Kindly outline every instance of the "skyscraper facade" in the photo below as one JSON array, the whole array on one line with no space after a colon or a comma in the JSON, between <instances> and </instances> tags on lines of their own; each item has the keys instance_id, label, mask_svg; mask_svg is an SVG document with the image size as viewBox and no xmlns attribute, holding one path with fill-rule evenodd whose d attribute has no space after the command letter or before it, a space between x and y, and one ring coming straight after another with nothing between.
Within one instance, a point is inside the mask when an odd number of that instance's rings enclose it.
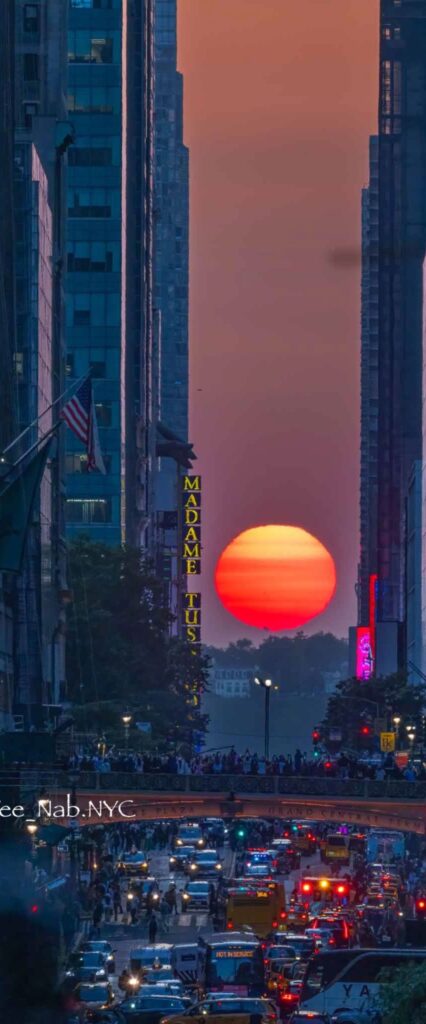
<instances>
[{"instance_id":1,"label":"skyscraper facade","mask_svg":"<svg viewBox=\"0 0 426 1024\"><path fill-rule=\"evenodd\" d=\"M361 289L361 473L360 500L360 552L358 598L358 620L360 624L369 623L370 575L377 572L377 474L378 440L378 235L379 226L378 197L378 138L373 136L370 140L369 163L369 183L362 193L362 266Z\"/></svg>"},{"instance_id":2,"label":"skyscraper facade","mask_svg":"<svg viewBox=\"0 0 426 1024\"><path fill-rule=\"evenodd\" d=\"M16 297L16 342L14 356L14 389L16 396L15 432L26 431L20 444L12 449L11 457L14 461L52 427L55 404L63 390L65 353L63 326L64 304L63 276L65 225L64 188L64 156L72 135L66 113L66 0L44 0L31 4L18 0L15 4L15 107L14 194ZM58 703L64 693L64 612L61 596L65 589L65 548L63 510L63 442L61 438L55 442L42 479L33 522L28 535L23 572L16 583L14 610L16 676L14 698L15 711L21 710L28 725L41 725L41 705Z\"/></svg>"},{"instance_id":3,"label":"skyscraper facade","mask_svg":"<svg viewBox=\"0 0 426 1024\"><path fill-rule=\"evenodd\" d=\"M377 396L363 365L363 395L364 409L362 442L366 443L366 425L377 412L377 461L374 457L369 468L364 460L361 476L361 553L359 587L359 616L365 621L370 574L377 573L376 614L378 622L404 622L406 611L406 508L409 482L414 463L421 458L422 424L422 265L426 242L426 0L380 0L380 78L377 179L378 202L377 266L374 270L374 293L378 295L377 317L363 337L363 361L367 352L372 355L377 341ZM373 496L377 486L377 505Z\"/></svg>"},{"instance_id":4,"label":"skyscraper facade","mask_svg":"<svg viewBox=\"0 0 426 1024\"><path fill-rule=\"evenodd\" d=\"M184 440L188 440L188 275L189 243L188 239L189 171L188 151L183 141L183 77L177 70L177 0L157 0L155 12L155 173L154 182L155 204L155 282L154 286L155 306L160 312L160 415L163 422Z\"/></svg>"},{"instance_id":5,"label":"skyscraper facade","mask_svg":"<svg viewBox=\"0 0 426 1024\"><path fill-rule=\"evenodd\" d=\"M106 475L87 474L87 460L77 439L67 436L67 524L69 536L82 531L96 541L119 544L125 540L146 547L150 542L152 469L155 459L152 437L152 349L153 327L152 300L153 0L132 4L125 0L69 0L69 117L74 127L75 143L69 155L67 285L67 323L68 379L75 382L91 372Z\"/></svg>"},{"instance_id":6,"label":"skyscraper facade","mask_svg":"<svg viewBox=\"0 0 426 1024\"><path fill-rule=\"evenodd\" d=\"M158 373L157 416L164 436L174 436L180 442L188 442L188 342L189 268L189 155L183 140L183 78L177 69L177 0L155 0L155 164L154 187L155 205L154 228L154 299L156 318L156 358ZM165 599L178 620L181 593L186 586L180 570L181 560L178 511L181 498L181 467L172 458L160 457L158 464L155 493L157 538L156 562L158 575L164 580Z\"/></svg>"}]
</instances>

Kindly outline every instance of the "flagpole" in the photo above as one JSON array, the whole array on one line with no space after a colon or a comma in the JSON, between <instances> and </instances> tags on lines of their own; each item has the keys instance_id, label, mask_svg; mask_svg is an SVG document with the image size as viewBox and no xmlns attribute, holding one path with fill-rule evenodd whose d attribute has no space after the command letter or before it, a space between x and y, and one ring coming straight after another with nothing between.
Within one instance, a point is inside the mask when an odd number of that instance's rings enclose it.
<instances>
[{"instance_id":1,"label":"flagpole","mask_svg":"<svg viewBox=\"0 0 426 1024\"><path fill-rule=\"evenodd\" d=\"M68 386L54 402L50 405L33 421L4 449L2 454L4 455L22 439L28 431L38 424L39 420L55 407L55 405L63 399L68 392L78 388L78 387L90 374L88 371L79 378L79 379ZM30 451L34 450L34 445L30 450ZM44 436L49 436L49 433ZM43 437L38 440L41 441ZM28 451L24 454L27 455ZM22 456L20 460L25 456Z\"/></svg>"},{"instance_id":2,"label":"flagpole","mask_svg":"<svg viewBox=\"0 0 426 1024\"><path fill-rule=\"evenodd\" d=\"M0 486L11 476L19 465L43 443L53 436L57 429L66 421L59 419L43 437L37 439L37 441L24 453L20 457L15 463L11 465L8 471L2 476L0 476ZM0 497L1 497L4 492L0 492Z\"/></svg>"}]
</instances>

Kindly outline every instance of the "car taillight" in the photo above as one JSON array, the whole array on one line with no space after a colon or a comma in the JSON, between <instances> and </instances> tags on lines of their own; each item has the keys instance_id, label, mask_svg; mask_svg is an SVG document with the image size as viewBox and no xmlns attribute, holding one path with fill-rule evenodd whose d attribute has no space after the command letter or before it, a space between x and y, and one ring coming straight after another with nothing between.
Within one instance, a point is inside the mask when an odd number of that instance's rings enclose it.
<instances>
[{"instance_id":1,"label":"car taillight","mask_svg":"<svg viewBox=\"0 0 426 1024\"><path fill-rule=\"evenodd\" d=\"M227 924L227 929L229 930L233 930L233 922L231 919Z\"/></svg>"},{"instance_id":2,"label":"car taillight","mask_svg":"<svg viewBox=\"0 0 426 1024\"><path fill-rule=\"evenodd\" d=\"M330 937L329 940L328 944L331 945L335 945L336 943L336 941L334 937Z\"/></svg>"},{"instance_id":3,"label":"car taillight","mask_svg":"<svg viewBox=\"0 0 426 1024\"><path fill-rule=\"evenodd\" d=\"M286 919L287 915L288 914L284 911L281 911L280 913L280 917L282 920Z\"/></svg>"},{"instance_id":4,"label":"car taillight","mask_svg":"<svg viewBox=\"0 0 426 1024\"><path fill-rule=\"evenodd\" d=\"M277 928L278 926L278 922L277 920L273 920L272 925L273 928Z\"/></svg>"},{"instance_id":5,"label":"car taillight","mask_svg":"<svg viewBox=\"0 0 426 1024\"><path fill-rule=\"evenodd\" d=\"M285 992L287 993L283 993L280 997L283 1002L293 1002L298 1001L299 997L297 994L289 992Z\"/></svg>"}]
</instances>

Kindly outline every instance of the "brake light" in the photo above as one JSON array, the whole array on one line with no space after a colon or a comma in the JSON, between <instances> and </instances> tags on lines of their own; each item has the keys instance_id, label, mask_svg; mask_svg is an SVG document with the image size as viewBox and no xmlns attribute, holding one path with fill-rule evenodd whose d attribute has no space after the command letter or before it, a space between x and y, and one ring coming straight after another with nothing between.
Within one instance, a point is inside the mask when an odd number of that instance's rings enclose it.
<instances>
[{"instance_id":1,"label":"brake light","mask_svg":"<svg viewBox=\"0 0 426 1024\"><path fill-rule=\"evenodd\" d=\"M298 1001L299 998L297 994L289 992L283 993L280 997L283 1002L293 1002Z\"/></svg>"},{"instance_id":2,"label":"brake light","mask_svg":"<svg viewBox=\"0 0 426 1024\"><path fill-rule=\"evenodd\" d=\"M229 920L227 924L227 929L229 930L233 930L233 921L231 920Z\"/></svg>"},{"instance_id":3,"label":"brake light","mask_svg":"<svg viewBox=\"0 0 426 1024\"><path fill-rule=\"evenodd\" d=\"M425 909L426 905L426 901L422 899L421 899L417 901L417 905L418 909Z\"/></svg>"},{"instance_id":4,"label":"brake light","mask_svg":"<svg viewBox=\"0 0 426 1024\"><path fill-rule=\"evenodd\" d=\"M331 936L328 941L328 944L331 945L335 945L336 943L336 942L335 938Z\"/></svg>"},{"instance_id":5,"label":"brake light","mask_svg":"<svg viewBox=\"0 0 426 1024\"><path fill-rule=\"evenodd\" d=\"M310 883L303 883L302 887L302 891L307 893L311 892L311 889L312 887Z\"/></svg>"},{"instance_id":6,"label":"brake light","mask_svg":"<svg viewBox=\"0 0 426 1024\"><path fill-rule=\"evenodd\" d=\"M338 895L339 894L345 894L346 890L346 887L343 885L339 885L337 888Z\"/></svg>"},{"instance_id":7,"label":"brake light","mask_svg":"<svg viewBox=\"0 0 426 1024\"><path fill-rule=\"evenodd\" d=\"M286 919L287 915L285 911L281 911L280 913L280 917L282 920Z\"/></svg>"},{"instance_id":8,"label":"brake light","mask_svg":"<svg viewBox=\"0 0 426 1024\"><path fill-rule=\"evenodd\" d=\"M273 920L272 925L273 928L277 928L278 926L278 922L277 920Z\"/></svg>"}]
</instances>

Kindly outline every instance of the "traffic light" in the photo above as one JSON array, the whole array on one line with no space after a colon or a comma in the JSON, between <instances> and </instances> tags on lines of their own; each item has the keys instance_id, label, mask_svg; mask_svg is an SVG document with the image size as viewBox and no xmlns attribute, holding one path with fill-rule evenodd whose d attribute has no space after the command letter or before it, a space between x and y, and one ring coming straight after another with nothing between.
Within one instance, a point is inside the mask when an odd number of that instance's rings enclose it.
<instances>
[{"instance_id":1,"label":"traffic light","mask_svg":"<svg viewBox=\"0 0 426 1024\"><path fill-rule=\"evenodd\" d=\"M246 832L245 828L240 826L237 831L237 837L239 838L243 838L246 836Z\"/></svg>"},{"instance_id":2,"label":"traffic light","mask_svg":"<svg viewBox=\"0 0 426 1024\"><path fill-rule=\"evenodd\" d=\"M426 897L421 897L416 900L416 916L419 918L424 918L426 915Z\"/></svg>"},{"instance_id":3,"label":"traffic light","mask_svg":"<svg viewBox=\"0 0 426 1024\"><path fill-rule=\"evenodd\" d=\"M319 728L315 727L312 732L312 742L315 748L319 743L321 738L321 734Z\"/></svg>"},{"instance_id":4,"label":"traffic light","mask_svg":"<svg viewBox=\"0 0 426 1024\"><path fill-rule=\"evenodd\" d=\"M363 724L360 728L359 732L362 737L367 738L372 736L372 727L366 724Z\"/></svg>"}]
</instances>

